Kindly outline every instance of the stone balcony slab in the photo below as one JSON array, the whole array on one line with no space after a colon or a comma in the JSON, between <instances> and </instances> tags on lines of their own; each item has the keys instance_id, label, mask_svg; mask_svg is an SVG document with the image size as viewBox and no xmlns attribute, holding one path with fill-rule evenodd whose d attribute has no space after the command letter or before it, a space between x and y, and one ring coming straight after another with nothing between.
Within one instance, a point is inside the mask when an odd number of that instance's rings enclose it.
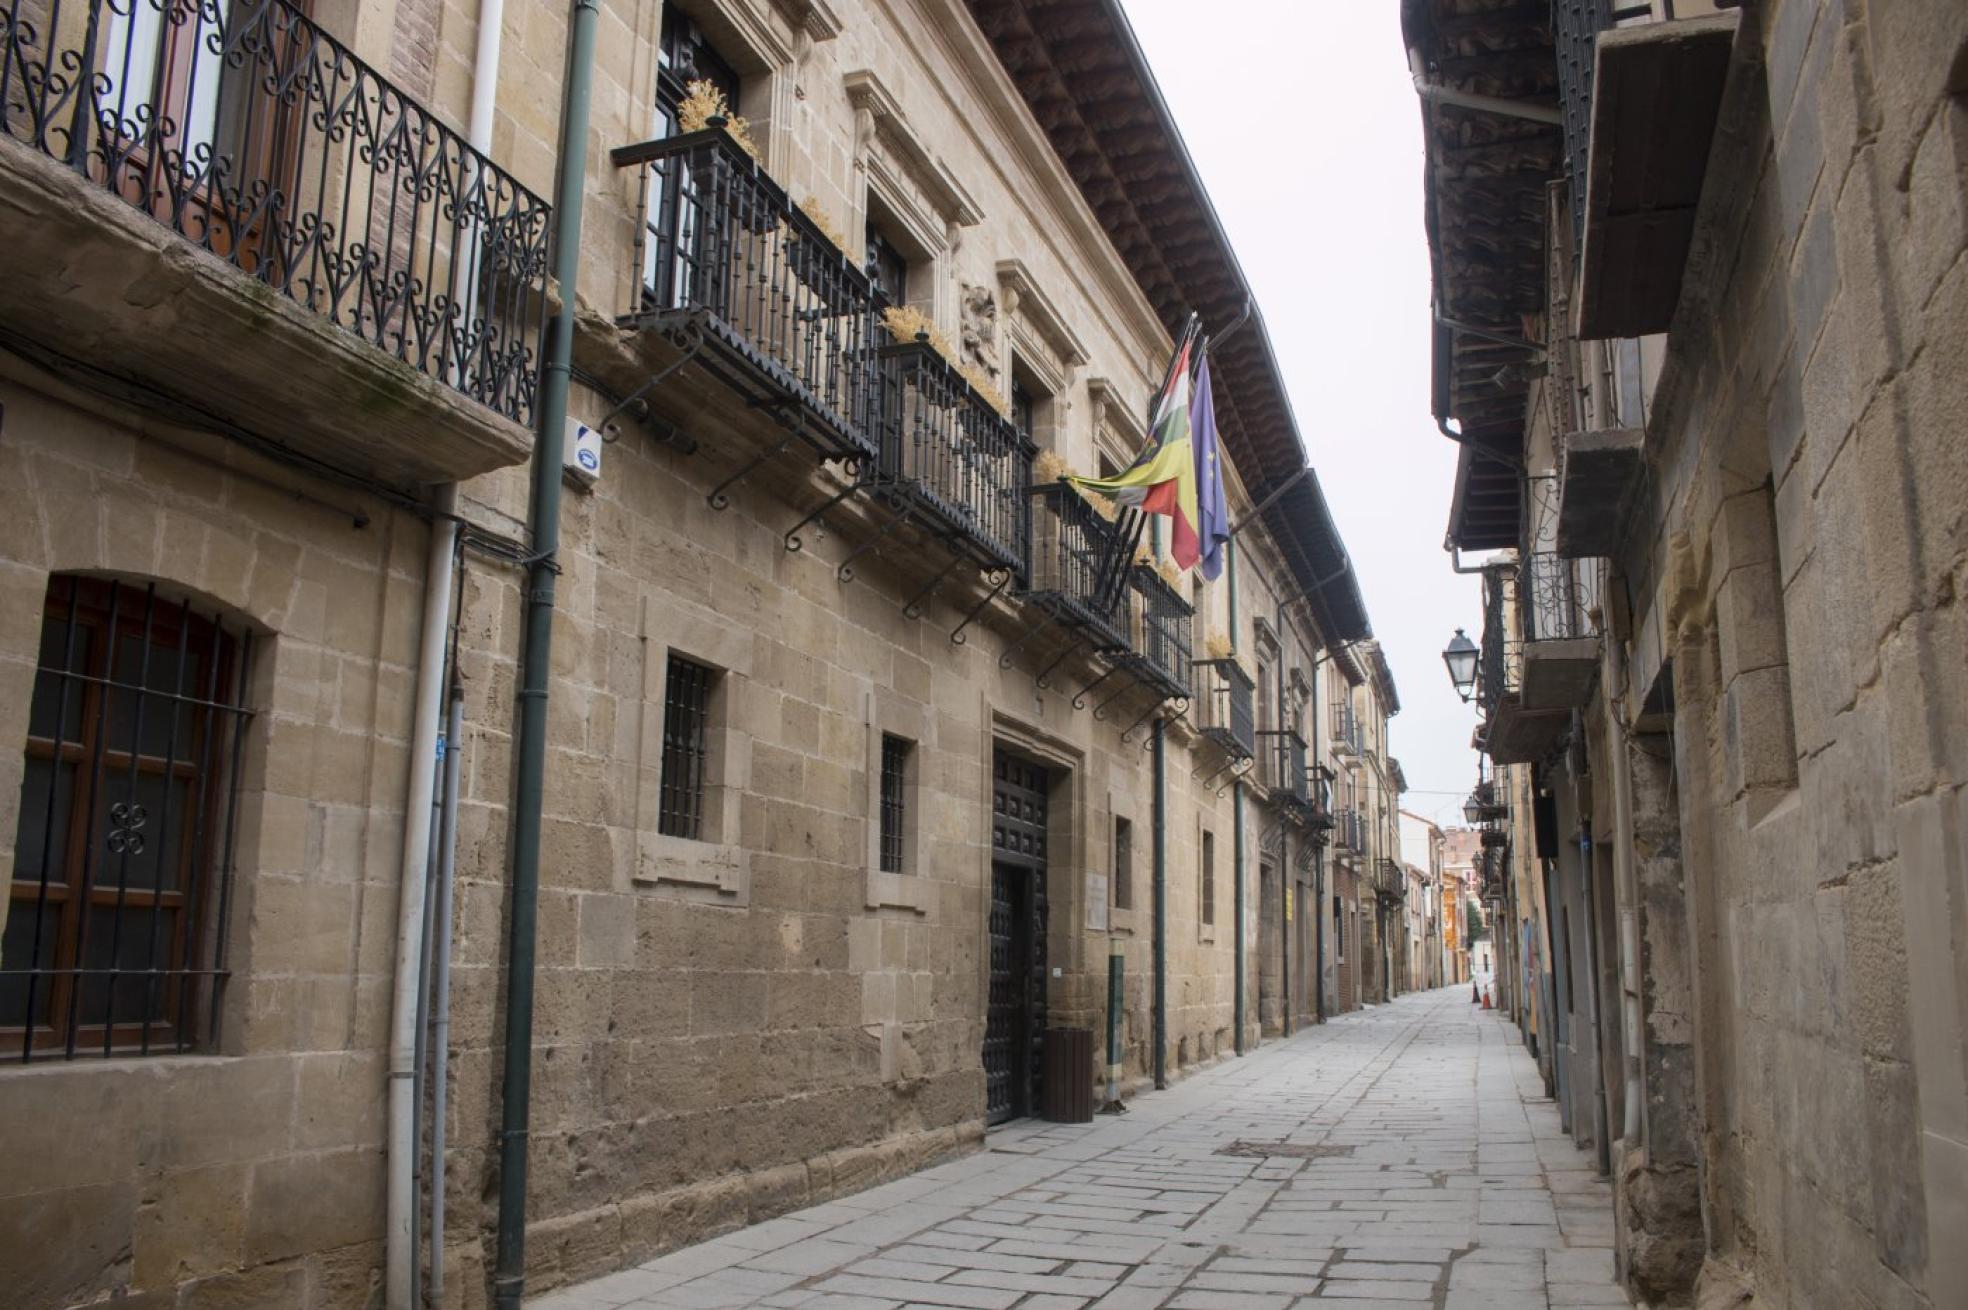
<instances>
[{"instance_id":1,"label":"stone balcony slab","mask_svg":"<svg viewBox=\"0 0 1968 1310\"><path fill-rule=\"evenodd\" d=\"M0 243L12 272L0 281L0 328L41 364L86 370L95 380L109 379L132 400L166 407L177 420L235 427L296 454L357 474L404 486L457 480L526 461L535 442L531 431L323 317L210 252L199 249L148 214L35 149L0 137Z\"/></svg>"}]
</instances>

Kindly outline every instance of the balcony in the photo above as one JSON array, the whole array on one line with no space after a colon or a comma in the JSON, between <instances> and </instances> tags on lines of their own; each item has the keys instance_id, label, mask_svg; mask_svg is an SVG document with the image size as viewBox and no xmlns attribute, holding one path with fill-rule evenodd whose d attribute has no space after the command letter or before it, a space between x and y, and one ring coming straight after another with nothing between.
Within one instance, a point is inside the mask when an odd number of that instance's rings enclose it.
<instances>
[{"instance_id":1,"label":"balcony","mask_svg":"<svg viewBox=\"0 0 1968 1310\"><path fill-rule=\"evenodd\" d=\"M1118 528L1068 484L1056 482L1030 488L1029 555L1023 597L1059 624L1082 634L1096 649L1112 652L1129 648L1128 568L1122 564Z\"/></svg>"},{"instance_id":2,"label":"balcony","mask_svg":"<svg viewBox=\"0 0 1968 1310\"><path fill-rule=\"evenodd\" d=\"M1570 559L1612 556L1622 541L1628 507L1644 471L1645 433L1637 428L1566 434L1560 457L1557 555Z\"/></svg>"},{"instance_id":3,"label":"balcony","mask_svg":"<svg viewBox=\"0 0 1968 1310\"><path fill-rule=\"evenodd\" d=\"M1195 661L1195 668L1204 671L1200 724L1203 735L1216 743L1235 761L1255 757L1257 736L1254 698L1255 682L1235 657Z\"/></svg>"},{"instance_id":4,"label":"balcony","mask_svg":"<svg viewBox=\"0 0 1968 1310\"><path fill-rule=\"evenodd\" d=\"M714 127L613 150L614 165L641 170L637 251L642 305L624 324L647 331L652 365L668 368L690 358L729 391L733 403L720 417L742 426L748 412L763 412L823 457L873 461L879 453L872 410L881 333L876 296L866 276L722 127Z\"/></svg>"},{"instance_id":5,"label":"balcony","mask_svg":"<svg viewBox=\"0 0 1968 1310\"><path fill-rule=\"evenodd\" d=\"M1613 10L1606 0L1563 0L1556 10L1565 96L1567 152L1573 163L1572 195L1579 227L1578 335L1582 338L1632 338L1667 330L1676 311L1739 22L1735 11L1676 17L1676 2ZM1678 0L1682 16L1715 7L1695 0ZM1613 27L1636 13L1643 21Z\"/></svg>"},{"instance_id":6,"label":"balcony","mask_svg":"<svg viewBox=\"0 0 1968 1310\"><path fill-rule=\"evenodd\" d=\"M1514 641L1506 634L1500 588L1492 584L1479 665L1479 699L1488 716L1481 734L1482 748L1497 763L1530 763L1542 758L1564 742L1574 709L1584 705L1597 676L1599 657L1596 575L1555 554L1541 552L1526 557L1515 576L1519 615L1524 628L1524 640Z\"/></svg>"},{"instance_id":7,"label":"balcony","mask_svg":"<svg viewBox=\"0 0 1968 1310\"><path fill-rule=\"evenodd\" d=\"M0 280L0 327L30 359L115 388L191 422L240 428L346 470L403 484L452 480L523 461L531 451L548 251L550 208L283 0L213 7L144 0L44 0L0 23L0 238L14 273Z\"/></svg>"},{"instance_id":8,"label":"balcony","mask_svg":"<svg viewBox=\"0 0 1968 1310\"><path fill-rule=\"evenodd\" d=\"M1164 699L1185 699L1190 695L1193 677L1190 638L1190 621L1194 608L1154 569L1137 564L1131 571L1131 599L1132 659L1138 679L1161 693Z\"/></svg>"},{"instance_id":9,"label":"balcony","mask_svg":"<svg viewBox=\"0 0 1968 1310\"><path fill-rule=\"evenodd\" d=\"M1332 718L1333 730L1331 746L1334 752L1343 757L1359 758L1364 754L1362 725L1356 711L1350 706L1341 705L1334 707Z\"/></svg>"},{"instance_id":10,"label":"balcony","mask_svg":"<svg viewBox=\"0 0 1968 1310\"><path fill-rule=\"evenodd\" d=\"M1376 861L1375 891L1384 902L1397 903L1405 901L1407 889L1406 884L1407 880L1405 868L1398 859L1383 856Z\"/></svg>"},{"instance_id":11,"label":"balcony","mask_svg":"<svg viewBox=\"0 0 1968 1310\"><path fill-rule=\"evenodd\" d=\"M1366 826L1359 811L1352 808L1341 808L1334 815L1332 844L1341 852L1357 856L1365 850Z\"/></svg>"},{"instance_id":12,"label":"balcony","mask_svg":"<svg viewBox=\"0 0 1968 1310\"><path fill-rule=\"evenodd\" d=\"M1030 495L1033 448L1012 423L983 399L943 356L923 341L883 347L876 352L879 396L873 410L879 439L876 486L901 512L985 568L1025 573L1030 527Z\"/></svg>"}]
</instances>

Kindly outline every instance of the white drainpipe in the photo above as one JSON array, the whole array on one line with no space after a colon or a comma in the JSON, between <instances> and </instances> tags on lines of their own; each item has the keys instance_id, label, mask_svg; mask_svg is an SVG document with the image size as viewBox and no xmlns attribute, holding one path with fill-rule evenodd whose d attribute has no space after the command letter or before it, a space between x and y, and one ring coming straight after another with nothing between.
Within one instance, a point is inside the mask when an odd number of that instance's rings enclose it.
<instances>
[{"instance_id":1,"label":"white drainpipe","mask_svg":"<svg viewBox=\"0 0 1968 1310\"><path fill-rule=\"evenodd\" d=\"M1419 49L1410 47L1409 63L1415 90L1426 101L1555 125L1562 125L1562 115L1559 109L1536 105L1512 99L1461 92L1429 81Z\"/></svg>"},{"instance_id":2,"label":"white drainpipe","mask_svg":"<svg viewBox=\"0 0 1968 1310\"><path fill-rule=\"evenodd\" d=\"M418 1115L414 1079L418 1039L419 979L423 976L429 851L439 723L443 708L443 678L457 530L452 514L457 500L455 483L438 487L435 502L440 516L432 524L427 562L411 747L409 783L405 800L400 894L389 1047L386 1216L386 1291L389 1310L413 1310L416 1135Z\"/></svg>"},{"instance_id":3,"label":"white drainpipe","mask_svg":"<svg viewBox=\"0 0 1968 1310\"><path fill-rule=\"evenodd\" d=\"M418 1122L421 1110L414 1097L419 981L427 970L425 925L437 742L444 705L444 674L447 626L452 603L453 563L457 542L457 484L446 484L436 489L435 505L441 516L434 522L426 571L426 595L420 638L410 780L406 797L396 958L389 1053L386 1215L386 1303L390 1310L413 1310L416 1259ZM482 154L489 151L502 35L503 0L481 0L467 141ZM432 1187L440 1191L444 1184L443 1160L433 1161ZM443 1234L432 1234L433 1264L443 1260ZM468 288L467 316L474 310L476 280ZM444 1077L441 1051L435 1077Z\"/></svg>"}]
</instances>

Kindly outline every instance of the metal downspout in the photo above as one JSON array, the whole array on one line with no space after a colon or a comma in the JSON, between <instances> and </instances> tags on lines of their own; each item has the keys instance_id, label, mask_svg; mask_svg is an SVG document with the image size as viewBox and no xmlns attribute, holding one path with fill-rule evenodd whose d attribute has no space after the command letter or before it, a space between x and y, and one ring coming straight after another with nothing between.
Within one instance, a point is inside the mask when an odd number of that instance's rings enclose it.
<instances>
[{"instance_id":1,"label":"metal downspout","mask_svg":"<svg viewBox=\"0 0 1968 1310\"><path fill-rule=\"evenodd\" d=\"M1246 966L1245 916L1246 912L1244 791L1242 781L1233 783L1233 859L1235 927L1234 932L1234 950L1235 988L1234 993L1235 1053L1241 1057L1245 1049L1246 1009L1245 980Z\"/></svg>"},{"instance_id":2,"label":"metal downspout","mask_svg":"<svg viewBox=\"0 0 1968 1310\"><path fill-rule=\"evenodd\" d=\"M460 778L459 761L462 724L463 688L453 677L444 743L442 798L437 846L438 874L436 881L435 932L432 951L431 1106L431 1190L429 1203L431 1242L428 1294L431 1306L444 1306L445 1157L447 1134L447 1085L450 1014L450 980L449 957L452 939L452 910L455 881L456 826Z\"/></svg>"},{"instance_id":3,"label":"metal downspout","mask_svg":"<svg viewBox=\"0 0 1968 1310\"><path fill-rule=\"evenodd\" d=\"M554 271L562 309L549 323L540 396L540 431L532 469L531 542L519 702L519 738L515 785L507 1005L500 1152L500 1189L494 1295L496 1310L520 1310L525 1272L525 1221L540 843L552 629L561 505L563 449L571 380L573 321L576 305L598 0L573 0L560 143L560 167L555 208Z\"/></svg>"},{"instance_id":4,"label":"metal downspout","mask_svg":"<svg viewBox=\"0 0 1968 1310\"><path fill-rule=\"evenodd\" d=\"M1325 885L1324 846L1314 845L1314 888L1318 901L1314 917L1315 953L1313 984L1316 1022L1323 1023L1328 1017L1325 989L1326 961L1325 925L1330 894ZM1310 755L1315 769L1322 766L1319 750L1320 694L1319 689L1319 668L1323 658L1316 655L1310 662L1310 697L1312 705ZM1328 794L1326 807L1330 812L1330 798Z\"/></svg>"},{"instance_id":5,"label":"metal downspout","mask_svg":"<svg viewBox=\"0 0 1968 1310\"><path fill-rule=\"evenodd\" d=\"M1281 904L1281 954L1286 962L1283 972L1284 1021L1281 1029L1286 1036L1292 1032L1297 1007L1291 985L1289 961L1297 944L1292 928L1292 917L1288 910L1291 900L1291 890L1295 881L1291 857L1289 824L1281 825L1280 872ZM1285 651L1287 602L1281 598L1276 605L1275 618L1279 652L1274 680L1274 710L1282 727L1286 702ZM1299 905L1298 911L1301 915L1305 908Z\"/></svg>"},{"instance_id":6,"label":"metal downspout","mask_svg":"<svg viewBox=\"0 0 1968 1310\"><path fill-rule=\"evenodd\" d=\"M1247 1017L1246 866L1244 787L1242 781L1233 783L1234 952L1234 993L1235 1053L1245 1054ZM1229 640L1233 657L1238 644L1239 620L1237 556L1234 537L1224 544L1229 634Z\"/></svg>"},{"instance_id":7,"label":"metal downspout","mask_svg":"<svg viewBox=\"0 0 1968 1310\"><path fill-rule=\"evenodd\" d=\"M1156 1090L1166 1089L1166 998L1167 994L1166 881L1166 770L1165 719L1156 717L1151 734L1153 769L1153 820L1152 824L1154 989L1153 994L1153 1048L1152 1070Z\"/></svg>"},{"instance_id":8,"label":"metal downspout","mask_svg":"<svg viewBox=\"0 0 1968 1310\"><path fill-rule=\"evenodd\" d=\"M427 960L432 805L437 773L436 749L443 706L443 675L457 529L454 483L437 488L427 557L400 866L400 885L390 1018L386 1099L385 1296L389 1310L411 1310L417 1295L416 1220L417 1203L419 1022Z\"/></svg>"}]
</instances>

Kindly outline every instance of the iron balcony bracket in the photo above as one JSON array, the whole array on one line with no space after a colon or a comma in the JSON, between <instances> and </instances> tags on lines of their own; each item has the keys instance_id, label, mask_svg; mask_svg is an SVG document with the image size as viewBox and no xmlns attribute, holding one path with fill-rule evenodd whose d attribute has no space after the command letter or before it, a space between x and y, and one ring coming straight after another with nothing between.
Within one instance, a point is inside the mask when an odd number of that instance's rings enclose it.
<instances>
[{"instance_id":1,"label":"iron balcony bracket","mask_svg":"<svg viewBox=\"0 0 1968 1310\"><path fill-rule=\"evenodd\" d=\"M1009 669L1017 652L1030 640L1051 625L1057 616L1054 608L1050 605L1041 607L1041 616L1038 622L1029 627L1001 653L998 662L1000 669Z\"/></svg>"},{"instance_id":2,"label":"iron balcony bracket","mask_svg":"<svg viewBox=\"0 0 1968 1310\"><path fill-rule=\"evenodd\" d=\"M951 560L922 587L905 602L902 612L905 618L915 621L920 619L924 611L924 606L944 580L965 561L965 556L953 550Z\"/></svg>"},{"instance_id":3,"label":"iron balcony bracket","mask_svg":"<svg viewBox=\"0 0 1968 1310\"><path fill-rule=\"evenodd\" d=\"M1161 711L1164 705L1164 700L1157 698L1137 720L1121 733L1120 740L1124 745L1129 741L1133 733L1140 728ZM1151 734L1149 740L1144 743L1144 750L1148 749L1153 739Z\"/></svg>"},{"instance_id":4,"label":"iron balcony bracket","mask_svg":"<svg viewBox=\"0 0 1968 1310\"><path fill-rule=\"evenodd\" d=\"M1091 694L1119 669L1119 665L1111 665L1102 674L1080 692L1073 697L1070 703L1075 712L1085 709L1085 697Z\"/></svg>"},{"instance_id":5,"label":"iron balcony bracket","mask_svg":"<svg viewBox=\"0 0 1968 1310\"><path fill-rule=\"evenodd\" d=\"M797 553L803 549L803 539L800 534L803 529L817 523L823 538L825 534L823 517L826 512L844 501L850 496L870 485L857 480L851 482L823 502L789 529L784 536L784 548L789 553ZM780 449L784 449L783 442Z\"/></svg>"},{"instance_id":6,"label":"iron balcony bracket","mask_svg":"<svg viewBox=\"0 0 1968 1310\"><path fill-rule=\"evenodd\" d=\"M1040 689L1048 689L1050 677L1066 659L1081 649L1086 643L1086 637L1082 634L1074 638L1047 667L1038 674L1035 685Z\"/></svg>"},{"instance_id":7,"label":"iron balcony bracket","mask_svg":"<svg viewBox=\"0 0 1968 1310\"><path fill-rule=\"evenodd\" d=\"M1216 792L1216 797L1220 798L1228 792L1231 786L1249 774L1254 769L1254 761L1248 758L1237 762L1242 768L1233 767L1230 777Z\"/></svg>"},{"instance_id":8,"label":"iron balcony bracket","mask_svg":"<svg viewBox=\"0 0 1968 1310\"><path fill-rule=\"evenodd\" d=\"M1208 774L1203 780L1201 784L1204 789L1210 789L1218 779L1236 768L1242 761L1233 758L1226 761Z\"/></svg>"},{"instance_id":9,"label":"iron balcony bracket","mask_svg":"<svg viewBox=\"0 0 1968 1310\"><path fill-rule=\"evenodd\" d=\"M780 442L762 452L717 486L706 497L707 503L712 510L721 512L730 506L727 491L769 461L781 454L800 437L797 431L790 431Z\"/></svg>"},{"instance_id":10,"label":"iron balcony bracket","mask_svg":"<svg viewBox=\"0 0 1968 1310\"><path fill-rule=\"evenodd\" d=\"M839 582L850 583L854 580L853 561L869 551L877 549L885 538L898 527L910 521L914 514L913 506L905 506L901 512L884 524L871 539L852 550L837 568L836 575Z\"/></svg>"},{"instance_id":11,"label":"iron balcony bracket","mask_svg":"<svg viewBox=\"0 0 1968 1310\"><path fill-rule=\"evenodd\" d=\"M1123 660L1115 663L1115 671L1124 672L1128 677L1128 682L1095 708L1093 717L1098 721L1104 721L1109 708L1142 684L1143 680L1138 670L1131 662ZM1155 703L1150 712L1159 707L1164 697L1157 697ZM1123 733L1123 740L1127 738L1128 733Z\"/></svg>"},{"instance_id":12,"label":"iron balcony bracket","mask_svg":"<svg viewBox=\"0 0 1968 1310\"><path fill-rule=\"evenodd\" d=\"M950 634L951 644L961 646L966 644L966 629L981 615L985 608L1007 588L1013 577L1013 571L1007 567L1000 567L986 571L983 575L986 580L992 582L991 588L968 612L962 622Z\"/></svg>"},{"instance_id":13,"label":"iron balcony bracket","mask_svg":"<svg viewBox=\"0 0 1968 1310\"><path fill-rule=\"evenodd\" d=\"M683 352L681 357L653 374L637 388L619 401L595 426L594 430L601 433L605 441L612 442L616 439L615 421L642 401L643 397L658 385L690 363L703 347L705 338L701 325L694 319L663 334Z\"/></svg>"}]
</instances>

